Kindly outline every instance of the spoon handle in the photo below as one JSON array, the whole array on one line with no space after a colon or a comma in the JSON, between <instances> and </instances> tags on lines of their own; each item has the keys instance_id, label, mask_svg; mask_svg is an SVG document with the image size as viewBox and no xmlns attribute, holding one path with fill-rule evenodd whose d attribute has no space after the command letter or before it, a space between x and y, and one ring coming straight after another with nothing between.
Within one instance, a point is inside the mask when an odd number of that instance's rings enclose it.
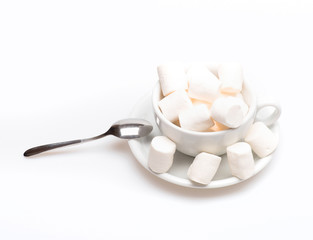
<instances>
[{"instance_id":1,"label":"spoon handle","mask_svg":"<svg viewBox=\"0 0 313 240\"><path fill-rule=\"evenodd\" d=\"M111 129L111 127L108 131L103 134L93 137L89 138L74 140L67 141L49 144L39 146L31 148L24 152L24 156L27 157L35 155L49 150L66 146L71 145L88 142L90 141L99 139L108 135L112 134Z\"/></svg>"},{"instance_id":2,"label":"spoon handle","mask_svg":"<svg viewBox=\"0 0 313 240\"><path fill-rule=\"evenodd\" d=\"M82 140L70 140L72 141L67 141L63 142L48 144L39 146L31 148L24 152L24 156L27 157L35 155L43 152L57 148L66 146L76 144L82 143L84 141Z\"/></svg>"}]
</instances>

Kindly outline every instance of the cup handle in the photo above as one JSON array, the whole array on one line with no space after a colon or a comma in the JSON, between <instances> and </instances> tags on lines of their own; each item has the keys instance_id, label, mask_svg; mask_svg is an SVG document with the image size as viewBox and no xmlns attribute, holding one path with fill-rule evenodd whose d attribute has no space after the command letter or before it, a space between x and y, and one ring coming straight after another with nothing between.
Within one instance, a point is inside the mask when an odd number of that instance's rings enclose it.
<instances>
[{"instance_id":1,"label":"cup handle","mask_svg":"<svg viewBox=\"0 0 313 240\"><path fill-rule=\"evenodd\" d=\"M257 109L256 113L255 122L260 121L264 123L265 125L269 126L273 124L277 121L281 114L281 108L280 103L272 99L266 98L259 98L257 101ZM261 110L266 107L270 107L274 108L274 111L264 117L262 117L258 116Z\"/></svg>"}]
</instances>

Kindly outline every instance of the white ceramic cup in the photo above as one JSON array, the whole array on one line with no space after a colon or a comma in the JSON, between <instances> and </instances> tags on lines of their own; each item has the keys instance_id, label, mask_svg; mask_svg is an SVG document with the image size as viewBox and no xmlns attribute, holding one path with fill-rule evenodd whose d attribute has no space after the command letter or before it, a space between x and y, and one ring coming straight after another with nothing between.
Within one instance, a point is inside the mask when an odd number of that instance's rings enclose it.
<instances>
[{"instance_id":1,"label":"white ceramic cup","mask_svg":"<svg viewBox=\"0 0 313 240\"><path fill-rule=\"evenodd\" d=\"M243 87L242 94L246 103L249 105L249 110L242 124L237 128L214 132L198 132L182 129L165 118L158 106L159 101L163 98L159 82L158 81L153 90L152 98L154 114L156 123L163 134L176 143L177 150L183 153L191 156L195 156L201 152L206 152L218 155L225 154L227 146L231 145L241 140L246 136L247 132L254 121L263 121L268 126L276 122L281 113L281 108L278 102L273 101L257 99L255 95L247 82L244 82ZM266 107L271 107L275 109L268 115L260 119L256 118L259 111Z\"/></svg>"}]
</instances>

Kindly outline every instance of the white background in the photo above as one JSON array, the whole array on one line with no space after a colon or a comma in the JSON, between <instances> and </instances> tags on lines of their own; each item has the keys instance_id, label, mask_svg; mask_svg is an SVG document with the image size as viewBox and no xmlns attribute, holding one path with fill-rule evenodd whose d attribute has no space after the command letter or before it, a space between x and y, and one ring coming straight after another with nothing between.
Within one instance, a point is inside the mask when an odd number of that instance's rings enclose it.
<instances>
[{"instance_id":1,"label":"white background","mask_svg":"<svg viewBox=\"0 0 313 240\"><path fill-rule=\"evenodd\" d=\"M0 239L76 239L123 239L131 237L143 239L312 239L313 206L312 186L313 180L312 137L312 125L313 37L312 33L313 11L312 1L297 0L177 1L140 1L136 0L104 1L9 1L0 1ZM259 94L274 97L281 102L283 113L280 119L281 140L272 162L259 174L246 182L227 188L211 190L187 189L162 181L145 170L134 158L126 142L113 137L109 137L83 145L66 148L31 158L25 158L21 155L27 148L46 143L92 136L102 133L115 121L127 117L132 108L141 97L151 90L157 78L156 69L157 64L169 60L198 61L224 61L235 60L243 63L247 75Z\"/></svg>"}]
</instances>

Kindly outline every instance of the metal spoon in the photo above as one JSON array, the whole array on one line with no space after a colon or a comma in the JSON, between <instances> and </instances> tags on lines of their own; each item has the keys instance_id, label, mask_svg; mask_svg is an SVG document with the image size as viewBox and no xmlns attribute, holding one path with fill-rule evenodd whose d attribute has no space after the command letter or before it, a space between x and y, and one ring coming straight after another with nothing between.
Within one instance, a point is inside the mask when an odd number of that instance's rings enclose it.
<instances>
[{"instance_id":1,"label":"metal spoon","mask_svg":"<svg viewBox=\"0 0 313 240\"><path fill-rule=\"evenodd\" d=\"M62 142L43 145L31 148L24 152L24 156L27 157L31 156L50 150L57 148L75 144L83 143L99 139L108 135L113 135L119 138L126 139L131 139L138 138L146 136L151 132L153 128L150 122L142 119L124 119L126 120L121 120L113 124L108 131L100 135L94 137L83 139L74 140Z\"/></svg>"}]
</instances>

